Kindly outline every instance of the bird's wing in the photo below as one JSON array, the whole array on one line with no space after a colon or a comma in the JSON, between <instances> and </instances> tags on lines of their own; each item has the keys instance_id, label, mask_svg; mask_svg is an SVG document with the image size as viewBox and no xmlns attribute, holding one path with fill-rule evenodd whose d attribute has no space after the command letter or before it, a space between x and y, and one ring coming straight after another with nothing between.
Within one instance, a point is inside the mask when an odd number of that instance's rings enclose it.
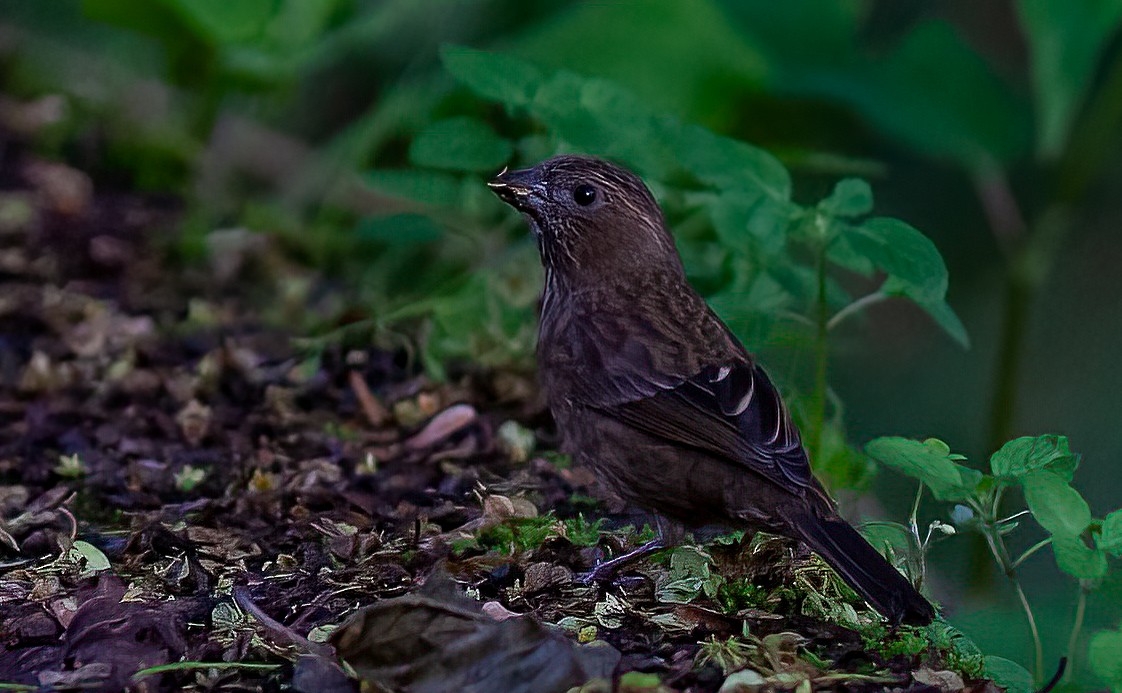
<instances>
[{"instance_id":1,"label":"bird's wing","mask_svg":"<svg viewBox=\"0 0 1122 693\"><path fill-rule=\"evenodd\" d=\"M674 444L683 445L704 451L760 474L787 488L816 486L798 432L792 423L776 389L762 369L750 362L739 362L710 366L670 387L643 388L657 390L654 394L620 403L592 405L594 409L640 431Z\"/></svg>"}]
</instances>

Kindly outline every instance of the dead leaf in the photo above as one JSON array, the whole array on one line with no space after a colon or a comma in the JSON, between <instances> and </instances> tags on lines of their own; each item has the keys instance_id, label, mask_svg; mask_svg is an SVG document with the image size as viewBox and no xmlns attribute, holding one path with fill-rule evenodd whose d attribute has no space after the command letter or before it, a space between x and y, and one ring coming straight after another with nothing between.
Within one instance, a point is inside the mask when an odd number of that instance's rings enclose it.
<instances>
[{"instance_id":1,"label":"dead leaf","mask_svg":"<svg viewBox=\"0 0 1122 693\"><path fill-rule=\"evenodd\" d=\"M357 613L330 638L339 653L366 682L412 693L442 693L446 691L485 693L496 691L515 693L562 693L593 678L609 678L620 658L619 652L608 646L579 646L529 616L496 621L484 614L478 604L464 598L447 578L432 578L421 592L380 602Z\"/></svg>"}]
</instances>

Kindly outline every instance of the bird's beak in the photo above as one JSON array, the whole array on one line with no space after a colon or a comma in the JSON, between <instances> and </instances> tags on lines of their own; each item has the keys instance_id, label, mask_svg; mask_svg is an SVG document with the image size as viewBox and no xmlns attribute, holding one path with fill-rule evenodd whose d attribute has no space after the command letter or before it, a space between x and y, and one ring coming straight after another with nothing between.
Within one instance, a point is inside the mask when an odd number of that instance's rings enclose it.
<instances>
[{"instance_id":1,"label":"bird's beak","mask_svg":"<svg viewBox=\"0 0 1122 693\"><path fill-rule=\"evenodd\" d=\"M509 171L505 169L487 184L498 197L508 204L520 211L527 212L535 208L535 200L544 196L544 190L536 170L532 169Z\"/></svg>"}]
</instances>

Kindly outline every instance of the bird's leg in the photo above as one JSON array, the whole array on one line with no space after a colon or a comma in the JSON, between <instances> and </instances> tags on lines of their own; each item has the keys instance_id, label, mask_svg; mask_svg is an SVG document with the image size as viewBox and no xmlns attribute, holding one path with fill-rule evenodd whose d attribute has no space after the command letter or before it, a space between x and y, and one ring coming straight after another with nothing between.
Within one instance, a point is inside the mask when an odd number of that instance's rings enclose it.
<instances>
[{"instance_id":1,"label":"bird's leg","mask_svg":"<svg viewBox=\"0 0 1122 693\"><path fill-rule=\"evenodd\" d=\"M658 537L629 552L607 561L599 562L592 570L577 576L576 580L583 584L589 584L607 579L615 575L618 570L628 564L648 556L675 543L675 538L680 532L675 532L671 522L657 515L656 520Z\"/></svg>"}]
</instances>

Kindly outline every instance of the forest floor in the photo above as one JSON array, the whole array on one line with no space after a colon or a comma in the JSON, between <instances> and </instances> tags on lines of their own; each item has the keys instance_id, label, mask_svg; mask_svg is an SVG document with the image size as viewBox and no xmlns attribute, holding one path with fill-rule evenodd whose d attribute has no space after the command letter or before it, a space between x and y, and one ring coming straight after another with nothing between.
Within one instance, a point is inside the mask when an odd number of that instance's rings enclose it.
<instances>
[{"instance_id":1,"label":"forest floor","mask_svg":"<svg viewBox=\"0 0 1122 693\"><path fill-rule=\"evenodd\" d=\"M996 690L979 678L980 658L947 627L887 630L813 556L781 539L728 535L662 552L598 583L582 584L579 574L649 538L651 520L600 500L591 474L555 454L549 419L529 373L457 371L448 384L428 381L406 353L301 341L286 316L294 300L310 311L338 287L288 262L265 237L229 230L210 237L210 262L177 263L169 241L180 213L175 202L132 194L97 194L83 172L22 155L5 161L0 190L0 684L14 690L357 690L356 675L372 690L618 690Z\"/></svg>"}]
</instances>

